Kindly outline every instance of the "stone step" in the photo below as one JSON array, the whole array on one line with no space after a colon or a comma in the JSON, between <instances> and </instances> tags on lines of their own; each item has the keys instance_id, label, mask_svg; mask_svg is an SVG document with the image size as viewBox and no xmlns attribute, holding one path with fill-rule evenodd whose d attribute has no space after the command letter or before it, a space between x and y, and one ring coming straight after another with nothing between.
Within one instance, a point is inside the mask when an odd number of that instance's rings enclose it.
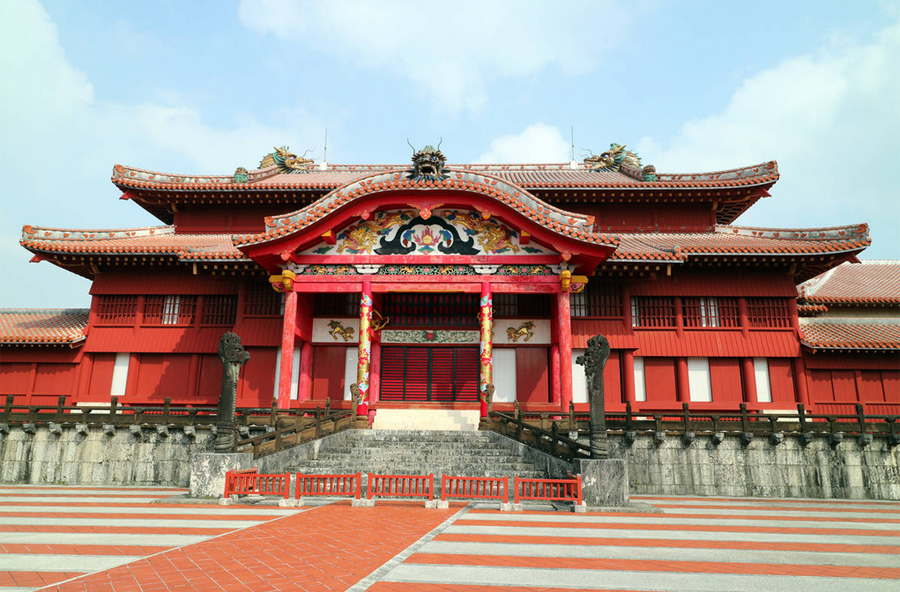
<instances>
[{"instance_id":1,"label":"stone step","mask_svg":"<svg viewBox=\"0 0 900 592\"><path fill-rule=\"evenodd\" d=\"M377 458L388 458L407 459L444 457L448 458L469 457L475 457L489 459L499 459L505 457L516 457L507 450L447 449L434 449L426 448L421 450L400 448L396 449L363 448L340 451L339 450L319 452L318 459Z\"/></svg>"},{"instance_id":2,"label":"stone step","mask_svg":"<svg viewBox=\"0 0 900 592\"><path fill-rule=\"evenodd\" d=\"M527 463L501 463L486 465L479 463L430 463L426 465L407 465L360 463L311 462L291 468L291 472L299 472L311 474L350 474L358 472L369 472L381 474L416 474L441 473L474 476L485 475L489 472L495 472L505 474L518 474L526 472L540 472L534 466Z\"/></svg>"}]
</instances>

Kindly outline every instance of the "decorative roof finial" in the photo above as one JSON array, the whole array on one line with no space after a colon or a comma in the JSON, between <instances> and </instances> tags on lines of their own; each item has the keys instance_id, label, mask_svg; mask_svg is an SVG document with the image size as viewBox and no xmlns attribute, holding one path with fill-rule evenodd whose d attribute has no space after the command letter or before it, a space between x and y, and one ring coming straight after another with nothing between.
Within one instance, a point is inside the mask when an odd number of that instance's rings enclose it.
<instances>
[{"instance_id":1,"label":"decorative roof finial","mask_svg":"<svg viewBox=\"0 0 900 592\"><path fill-rule=\"evenodd\" d=\"M314 162L312 159L305 158L306 154L313 150L307 150L300 157L290 152L288 146L282 146L274 148L274 152L267 154L260 163L260 169L277 166L279 173L288 174L292 174L308 172Z\"/></svg>"},{"instance_id":2,"label":"decorative roof finial","mask_svg":"<svg viewBox=\"0 0 900 592\"><path fill-rule=\"evenodd\" d=\"M440 146L443 142L442 137L437 148L429 144L417 152L408 139L407 142L414 150L412 158L413 168L407 171L409 179L437 180L447 178L449 170L445 168L446 158L440 150Z\"/></svg>"}]
</instances>

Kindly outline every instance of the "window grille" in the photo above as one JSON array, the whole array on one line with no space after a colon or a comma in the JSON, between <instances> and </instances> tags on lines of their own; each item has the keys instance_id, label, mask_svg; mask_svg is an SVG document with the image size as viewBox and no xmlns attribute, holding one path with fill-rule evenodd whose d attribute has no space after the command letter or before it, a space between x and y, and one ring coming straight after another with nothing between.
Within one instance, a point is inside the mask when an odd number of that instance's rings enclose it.
<instances>
[{"instance_id":1,"label":"window grille","mask_svg":"<svg viewBox=\"0 0 900 592\"><path fill-rule=\"evenodd\" d=\"M683 298L683 305L684 327L689 328L702 328L706 327L713 328L719 327L730 328L736 328L740 326L738 299L732 298L700 297L701 298Z\"/></svg>"},{"instance_id":2,"label":"window grille","mask_svg":"<svg viewBox=\"0 0 900 592\"><path fill-rule=\"evenodd\" d=\"M97 324L110 326L113 325L132 325L135 321L137 305L137 296L102 296L98 298L97 317Z\"/></svg>"},{"instance_id":3,"label":"window grille","mask_svg":"<svg viewBox=\"0 0 900 592\"><path fill-rule=\"evenodd\" d=\"M550 300L549 295L541 294L493 294L493 317L498 318L526 317L531 318L539 317L550 318Z\"/></svg>"},{"instance_id":4,"label":"window grille","mask_svg":"<svg viewBox=\"0 0 900 592\"><path fill-rule=\"evenodd\" d=\"M144 324L158 326L180 326L191 325L194 319L196 307L196 296L167 295L165 296L147 296L145 305Z\"/></svg>"},{"instance_id":5,"label":"window grille","mask_svg":"<svg viewBox=\"0 0 900 592\"><path fill-rule=\"evenodd\" d=\"M621 318L623 315L621 299L621 286L614 283L604 283L597 278L587 284L583 292L570 294L571 317L588 317Z\"/></svg>"},{"instance_id":6,"label":"window grille","mask_svg":"<svg viewBox=\"0 0 900 592\"><path fill-rule=\"evenodd\" d=\"M237 295L210 295L204 297L203 308L201 320L201 324L206 325L210 325L233 326L236 322L237 310Z\"/></svg>"},{"instance_id":7,"label":"window grille","mask_svg":"<svg viewBox=\"0 0 900 592\"><path fill-rule=\"evenodd\" d=\"M478 400L479 377L480 372L478 348L472 347L425 347L383 346L381 358L381 385L380 398L384 401L467 401L472 402Z\"/></svg>"},{"instance_id":8,"label":"window grille","mask_svg":"<svg viewBox=\"0 0 900 592\"><path fill-rule=\"evenodd\" d=\"M313 310L313 316L359 317L360 312L360 294L356 292L351 293L321 293L315 295Z\"/></svg>"},{"instance_id":9,"label":"window grille","mask_svg":"<svg viewBox=\"0 0 900 592\"><path fill-rule=\"evenodd\" d=\"M390 318L390 327L418 327L427 328L450 327L474 327L478 325L477 317L479 296L475 294L443 294L392 293L384 295L382 315Z\"/></svg>"},{"instance_id":10,"label":"window grille","mask_svg":"<svg viewBox=\"0 0 900 592\"><path fill-rule=\"evenodd\" d=\"M247 291L244 312L244 316L282 316L282 311L283 293L275 292L268 283L258 283L247 284Z\"/></svg>"},{"instance_id":11,"label":"window grille","mask_svg":"<svg viewBox=\"0 0 900 592\"><path fill-rule=\"evenodd\" d=\"M747 305L750 328L791 328L791 323L790 312L788 299L782 298L747 298Z\"/></svg>"},{"instance_id":12,"label":"window grille","mask_svg":"<svg viewBox=\"0 0 900 592\"><path fill-rule=\"evenodd\" d=\"M674 299L670 297L632 297L631 301L632 317L632 325L635 327L650 328L671 327L675 327Z\"/></svg>"}]
</instances>

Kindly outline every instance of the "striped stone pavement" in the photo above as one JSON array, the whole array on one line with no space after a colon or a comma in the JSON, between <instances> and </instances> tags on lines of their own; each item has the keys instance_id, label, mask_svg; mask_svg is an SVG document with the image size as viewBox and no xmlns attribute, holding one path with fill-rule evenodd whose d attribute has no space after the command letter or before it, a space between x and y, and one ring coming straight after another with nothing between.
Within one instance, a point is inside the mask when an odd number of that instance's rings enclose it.
<instances>
[{"instance_id":1,"label":"striped stone pavement","mask_svg":"<svg viewBox=\"0 0 900 592\"><path fill-rule=\"evenodd\" d=\"M536 592L604 590L690 592L876 592L900 590L900 502L635 496L635 500L658 507L662 512L598 512L582 514L535 509L520 513L504 513L475 505L453 504L449 510L424 509L421 502L378 501L375 508L353 508L345 501L299 511L268 506L221 506L148 503L181 490L8 487L0 490L0 592L38 588L63 592L207 591L212 590L303 590L309 592L447 592Z\"/></svg>"},{"instance_id":2,"label":"striped stone pavement","mask_svg":"<svg viewBox=\"0 0 900 592\"><path fill-rule=\"evenodd\" d=\"M106 570L181 546L195 544L220 535L282 517L298 511L273 507L262 507L151 503L156 500L184 493L185 489L170 488L34 486L16 486L0 485L0 592L17 592L33 590L91 573Z\"/></svg>"},{"instance_id":3,"label":"striped stone pavement","mask_svg":"<svg viewBox=\"0 0 900 592\"><path fill-rule=\"evenodd\" d=\"M634 500L654 505L665 513L616 512L579 514L541 511L505 513L484 509L469 509L428 540L415 545L359 589L374 592L512 591L535 592L601 590L692 592L854 592L900 591L900 503L857 501L634 496Z\"/></svg>"}]
</instances>

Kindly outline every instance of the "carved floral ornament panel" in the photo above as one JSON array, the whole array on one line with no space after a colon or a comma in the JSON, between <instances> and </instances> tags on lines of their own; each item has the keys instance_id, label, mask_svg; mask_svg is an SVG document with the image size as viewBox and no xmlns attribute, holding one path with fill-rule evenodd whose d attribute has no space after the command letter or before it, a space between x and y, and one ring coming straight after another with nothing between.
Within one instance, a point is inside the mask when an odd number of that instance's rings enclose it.
<instances>
[{"instance_id":1,"label":"carved floral ornament panel","mask_svg":"<svg viewBox=\"0 0 900 592\"><path fill-rule=\"evenodd\" d=\"M382 211L374 213L370 219L360 221L339 232L334 245L323 242L300 253L304 255L487 255L515 255L554 254L554 252L522 238L519 232L492 218L486 220L477 212L443 209L424 214L411 210Z\"/></svg>"}]
</instances>

